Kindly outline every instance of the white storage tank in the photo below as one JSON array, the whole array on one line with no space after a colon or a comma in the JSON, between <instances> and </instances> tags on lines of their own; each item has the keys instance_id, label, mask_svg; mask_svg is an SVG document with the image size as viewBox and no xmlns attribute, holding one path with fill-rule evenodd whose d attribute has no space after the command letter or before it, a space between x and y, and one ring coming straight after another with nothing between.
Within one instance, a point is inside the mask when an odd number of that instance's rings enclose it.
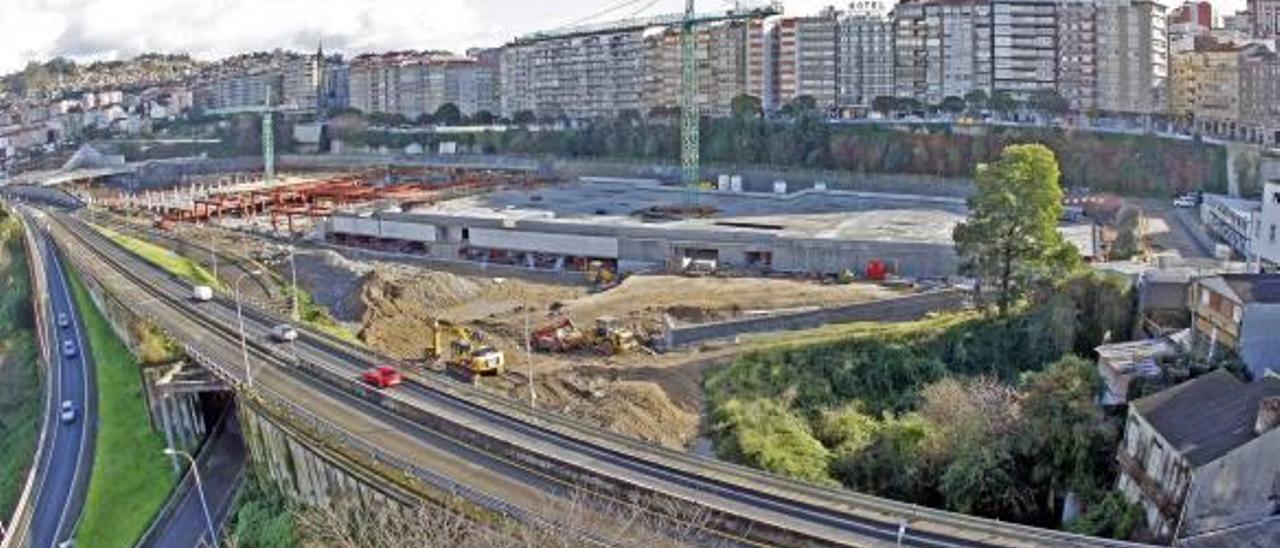
<instances>
[{"instance_id":1,"label":"white storage tank","mask_svg":"<svg viewBox=\"0 0 1280 548\"><path fill-rule=\"evenodd\" d=\"M814 190L819 191L827 191L828 189L827 183L823 181L819 181L814 183Z\"/></svg>"},{"instance_id":2,"label":"white storage tank","mask_svg":"<svg viewBox=\"0 0 1280 548\"><path fill-rule=\"evenodd\" d=\"M738 175L735 175L730 177L730 190L733 192L743 192L743 183L742 176Z\"/></svg>"},{"instance_id":3,"label":"white storage tank","mask_svg":"<svg viewBox=\"0 0 1280 548\"><path fill-rule=\"evenodd\" d=\"M721 191L729 191L731 188L731 179L729 175L719 175L717 188Z\"/></svg>"},{"instance_id":4,"label":"white storage tank","mask_svg":"<svg viewBox=\"0 0 1280 548\"><path fill-rule=\"evenodd\" d=\"M785 195L787 192L787 185L786 181L775 181L773 184L773 192L776 194L781 194Z\"/></svg>"}]
</instances>

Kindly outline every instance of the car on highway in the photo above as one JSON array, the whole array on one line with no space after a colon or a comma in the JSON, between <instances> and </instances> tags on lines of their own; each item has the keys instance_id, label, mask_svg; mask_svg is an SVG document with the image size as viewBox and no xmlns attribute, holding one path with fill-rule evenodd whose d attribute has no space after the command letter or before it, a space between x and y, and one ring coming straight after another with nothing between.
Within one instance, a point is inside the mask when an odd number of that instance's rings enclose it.
<instances>
[{"instance_id":1,"label":"car on highway","mask_svg":"<svg viewBox=\"0 0 1280 548\"><path fill-rule=\"evenodd\" d=\"M69 340L67 341L63 341L62 347L63 355L68 358L76 357L78 351L74 342Z\"/></svg>"},{"instance_id":2,"label":"car on highway","mask_svg":"<svg viewBox=\"0 0 1280 548\"><path fill-rule=\"evenodd\" d=\"M65 313L58 313L56 321L59 328L64 328L69 327L70 323L69 319Z\"/></svg>"},{"instance_id":3,"label":"car on highway","mask_svg":"<svg viewBox=\"0 0 1280 548\"><path fill-rule=\"evenodd\" d=\"M60 410L60 418L63 423L70 423L74 421L76 417L76 410L72 401L68 400L64 400L61 405Z\"/></svg>"},{"instance_id":4,"label":"car on highway","mask_svg":"<svg viewBox=\"0 0 1280 548\"><path fill-rule=\"evenodd\" d=\"M1175 207L1182 208L1193 208L1199 206L1201 202L1200 194L1192 192L1194 193L1188 193L1178 196L1173 202Z\"/></svg>"},{"instance_id":5,"label":"car on highway","mask_svg":"<svg viewBox=\"0 0 1280 548\"><path fill-rule=\"evenodd\" d=\"M207 302L213 300L213 291L211 287L201 285L193 288L192 297L194 301L201 302Z\"/></svg>"},{"instance_id":6,"label":"car on highway","mask_svg":"<svg viewBox=\"0 0 1280 548\"><path fill-rule=\"evenodd\" d=\"M382 365L365 371L362 376L364 382L381 389L391 388L400 384L403 382L403 377L399 370L395 367L390 365Z\"/></svg>"},{"instance_id":7,"label":"car on highway","mask_svg":"<svg viewBox=\"0 0 1280 548\"><path fill-rule=\"evenodd\" d=\"M298 336L297 330L292 326L288 324L281 324L272 328L270 332L270 337L277 342L290 342L296 340Z\"/></svg>"}]
</instances>

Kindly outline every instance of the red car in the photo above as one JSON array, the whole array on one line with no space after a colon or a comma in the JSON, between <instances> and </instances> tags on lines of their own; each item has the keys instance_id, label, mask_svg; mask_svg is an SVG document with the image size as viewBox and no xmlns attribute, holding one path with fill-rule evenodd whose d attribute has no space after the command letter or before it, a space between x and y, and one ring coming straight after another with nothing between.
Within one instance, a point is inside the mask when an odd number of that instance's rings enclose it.
<instances>
[{"instance_id":1,"label":"red car","mask_svg":"<svg viewBox=\"0 0 1280 548\"><path fill-rule=\"evenodd\" d=\"M382 365L364 372L361 378L370 385L383 389L393 387L402 383L403 378L398 369L390 365Z\"/></svg>"}]
</instances>

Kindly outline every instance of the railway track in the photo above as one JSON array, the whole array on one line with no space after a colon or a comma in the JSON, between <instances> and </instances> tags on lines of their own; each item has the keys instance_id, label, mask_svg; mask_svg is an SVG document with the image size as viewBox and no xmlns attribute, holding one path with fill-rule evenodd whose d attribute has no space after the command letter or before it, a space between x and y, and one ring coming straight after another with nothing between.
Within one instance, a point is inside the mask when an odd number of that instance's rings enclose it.
<instances>
[{"instance_id":1,"label":"railway track","mask_svg":"<svg viewBox=\"0 0 1280 548\"><path fill-rule=\"evenodd\" d=\"M550 413L532 412L510 401L437 377L414 373L404 387L378 397L405 404L401 412L418 419L425 413L445 418L483 435L499 438L526 448L530 454L627 485L644 492L684 501L760 528L730 528L717 533L744 543L772 543L780 537L762 533L783 531L819 544L858 545L901 542L916 546L1131 546L1121 543L964 516L847 492L812 487L734 465L656 447L591 428ZM299 362L313 363L334 376L328 380L351 392L354 377L370 365L391 361L366 350L348 347L325 336L302 330L295 347ZM63 224L95 252L116 262L118 270L137 276L139 285L150 286L179 309L198 314L186 300L189 288L150 267L86 227L74 227L78 221L62 219ZM282 320L266 312L246 308L246 328L260 334ZM213 329L229 329L226 298L218 298ZM272 350L255 341L255 351L271 354ZM278 357L277 367L289 368L288 358Z\"/></svg>"}]
</instances>

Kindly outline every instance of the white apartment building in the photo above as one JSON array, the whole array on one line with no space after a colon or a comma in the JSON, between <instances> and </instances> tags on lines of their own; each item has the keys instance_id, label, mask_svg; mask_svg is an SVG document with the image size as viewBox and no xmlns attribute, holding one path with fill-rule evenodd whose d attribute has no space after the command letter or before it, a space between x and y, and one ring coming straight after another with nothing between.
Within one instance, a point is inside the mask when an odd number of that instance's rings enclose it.
<instances>
[{"instance_id":1,"label":"white apartment building","mask_svg":"<svg viewBox=\"0 0 1280 548\"><path fill-rule=\"evenodd\" d=\"M894 10L895 66L895 96L905 98L913 98L929 104L938 104L947 96L962 97L971 90L979 89L990 92L992 88L992 31L991 4L981 0L961 1L928 0L921 2L900 3Z\"/></svg>"},{"instance_id":2,"label":"white apartment building","mask_svg":"<svg viewBox=\"0 0 1280 548\"><path fill-rule=\"evenodd\" d=\"M503 56L501 87L503 113L509 116L521 110L530 110L541 118L589 119L616 116L619 112L642 109L644 82L644 29L625 29L616 31L553 33L533 34L506 46Z\"/></svg>"},{"instance_id":3,"label":"white apartment building","mask_svg":"<svg viewBox=\"0 0 1280 548\"><path fill-rule=\"evenodd\" d=\"M1254 218L1255 231L1251 241L1252 259L1261 265L1266 271L1273 272L1280 270L1280 181L1265 183L1260 210Z\"/></svg>"},{"instance_id":4,"label":"white apartment building","mask_svg":"<svg viewBox=\"0 0 1280 548\"><path fill-rule=\"evenodd\" d=\"M840 107L868 109L876 97L894 96L894 47L893 24L890 14L891 7L888 0L861 0L850 4L848 13L840 19L837 85L837 102Z\"/></svg>"},{"instance_id":5,"label":"white apartment building","mask_svg":"<svg viewBox=\"0 0 1280 548\"><path fill-rule=\"evenodd\" d=\"M1249 0L1248 5L1252 34L1253 38L1266 39L1280 39L1280 0Z\"/></svg>"},{"instance_id":6,"label":"white apartment building","mask_svg":"<svg viewBox=\"0 0 1280 548\"><path fill-rule=\"evenodd\" d=\"M993 88L997 91L1006 91L1017 97L1024 99L1039 90L1055 90L1057 86L1057 51L1059 32L1056 15L1057 9L1056 0L993 0L991 4L993 43L992 55L993 67Z\"/></svg>"},{"instance_id":7,"label":"white apartment building","mask_svg":"<svg viewBox=\"0 0 1280 548\"><path fill-rule=\"evenodd\" d=\"M837 106L837 76L839 41L838 33L839 19L836 11L830 7L814 17L790 17L778 20L774 38L777 44L776 67L776 105L783 105L801 96L808 96L814 99L819 110L830 111Z\"/></svg>"},{"instance_id":8,"label":"white apartment building","mask_svg":"<svg viewBox=\"0 0 1280 548\"><path fill-rule=\"evenodd\" d=\"M496 99L492 68L484 66L474 59L439 53L391 53L383 55L369 55L356 58L350 66L349 81L350 106L363 112L374 113L400 114L411 120L434 113L445 104L455 104L463 115L470 116L482 110L496 112L499 107Z\"/></svg>"},{"instance_id":9,"label":"white apartment building","mask_svg":"<svg viewBox=\"0 0 1280 548\"><path fill-rule=\"evenodd\" d=\"M727 116L730 112L733 98L747 93L747 38L752 29L746 23L732 22L699 27L695 33L695 55L698 81L696 99L701 113L714 116ZM678 107L681 98L682 72L680 39L681 31L676 28L658 28L647 33L645 39L643 112L650 112L654 109Z\"/></svg>"},{"instance_id":10,"label":"white apartment building","mask_svg":"<svg viewBox=\"0 0 1280 548\"><path fill-rule=\"evenodd\" d=\"M1164 111L1166 102L1166 88L1168 72L1168 40L1164 6L1153 0L1097 0L1097 60L1098 74L1097 107L1103 111L1142 114L1151 114Z\"/></svg>"}]
</instances>

